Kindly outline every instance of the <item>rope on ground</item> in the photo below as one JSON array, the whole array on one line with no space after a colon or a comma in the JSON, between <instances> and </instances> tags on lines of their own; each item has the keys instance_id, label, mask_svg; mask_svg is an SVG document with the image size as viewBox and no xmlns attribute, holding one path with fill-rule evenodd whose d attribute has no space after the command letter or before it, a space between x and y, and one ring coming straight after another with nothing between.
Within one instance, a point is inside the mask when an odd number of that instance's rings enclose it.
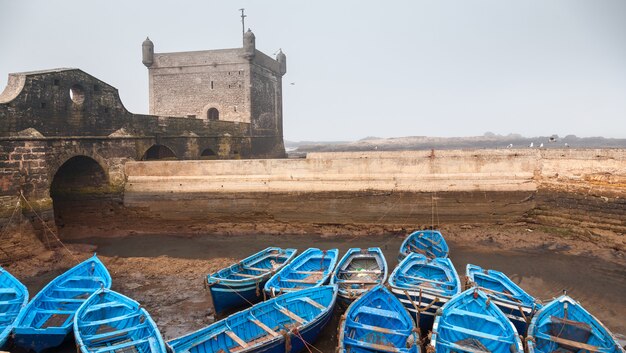
<instances>
[{"instance_id":1,"label":"rope on ground","mask_svg":"<svg viewBox=\"0 0 626 353\"><path fill-rule=\"evenodd\" d=\"M17 211L21 209L20 201L18 198L18 203L17 201L16 206L11 215L8 222L6 223L4 227L0 233L0 239L4 238L5 235L8 234L9 230L9 226L13 223L13 219L17 213ZM12 259L11 255L0 246L0 251L1 251L6 255L9 260L13 260Z\"/></svg>"},{"instance_id":2,"label":"rope on ground","mask_svg":"<svg viewBox=\"0 0 626 353\"><path fill-rule=\"evenodd\" d=\"M57 235L47 224L30 203L24 196L22 191L20 191L20 195L21 197L26 203L31 210L41 222L44 227L52 234L54 238L70 255L74 260L74 261L79 262L78 258L74 255L60 239Z\"/></svg>"}]
</instances>

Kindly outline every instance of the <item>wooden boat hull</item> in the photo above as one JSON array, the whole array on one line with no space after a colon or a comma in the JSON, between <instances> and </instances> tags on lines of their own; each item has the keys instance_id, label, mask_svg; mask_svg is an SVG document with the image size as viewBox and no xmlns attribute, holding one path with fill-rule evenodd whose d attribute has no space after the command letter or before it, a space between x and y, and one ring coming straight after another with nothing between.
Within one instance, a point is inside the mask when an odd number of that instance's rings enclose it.
<instances>
[{"instance_id":1,"label":"wooden boat hull","mask_svg":"<svg viewBox=\"0 0 626 353\"><path fill-rule=\"evenodd\" d=\"M429 258L419 253L411 253L394 269L388 281L391 291L400 301L411 315L420 329L427 331L431 330L437 310L447 302L455 295L461 292L461 285L458 274L449 258Z\"/></svg>"},{"instance_id":2,"label":"wooden boat hull","mask_svg":"<svg viewBox=\"0 0 626 353\"><path fill-rule=\"evenodd\" d=\"M67 271L53 280L32 299L25 309L24 315L14 328L14 340L15 344L29 350L40 352L45 349L58 346L64 342L72 331L73 319L77 310L88 297L99 289L111 287L111 278L106 268L95 255Z\"/></svg>"},{"instance_id":3,"label":"wooden boat hull","mask_svg":"<svg viewBox=\"0 0 626 353\"><path fill-rule=\"evenodd\" d=\"M29 299L28 289L18 280L7 271L0 266L0 349L6 346L9 337L16 323L20 321L24 311Z\"/></svg>"},{"instance_id":4,"label":"wooden boat hull","mask_svg":"<svg viewBox=\"0 0 626 353\"><path fill-rule=\"evenodd\" d=\"M214 353L226 351L235 352L294 353L305 349L305 342L312 344L322 330L330 320L336 300L337 286L321 286L284 294L261 303L243 311L234 314L205 328L168 342L171 351L175 353Z\"/></svg>"},{"instance_id":5,"label":"wooden boat hull","mask_svg":"<svg viewBox=\"0 0 626 353\"><path fill-rule=\"evenodd\" d=\"M485 293L476 288L472 288L455 296L444 305L441 310L441 315L436 316L431 337L430 347L428 349L436 353L463 352L520 353L524 352L521 341L514 326L488 297Z\"/></svg>"},{"instance_id":6,"label":"wooden boat hull","mask_svg":"<svg viewBox=\"0 0 626 353\"><path fill-rule=\"evenodd\" d=\"M267 281L267 279L258 282L248 283L237 283L217 284L210 286L209 290L212 298L215 311L218 314L222 313L230 309L248 306L259 302L263 300L263 296L262 289Z\"/></svg>"},{"instance_id":7,"label":"wooden boat hull","mask_svg":"<svg viewBox=\"0 0 626 353\"><path fill-rule=\"evenodd\" d=\"M230 309L249 306L263 300L263 288L267 281L278 271L290 262L295 256L298 250L292 249L284 249L269 247L239 262L210 275L206 276L206 284L210 292L214 310L218 315Z\"/></svg>"},{"instance_id":8,"label":"wooden boat hull","mask_svg":"<svg viewBox=\"0 0 626 353\"><path fill-rule=\"evenodd\" d=\"M315 248L309 248L298 256L269 279L264 288L265 297L274 297L283 293L296 291L326 284L331 276L337 262L338 256L338 249L322 250Z\"/></svg>"},{"instance_id":9,"label":"wooden boat hull","mask_svg":"<svg viewBox=\"0 0 626 353\"><path fill-rule=\"evenodd\" d=\"M382 284L386 281L388 274L388 270L384 254L380 248L375 247L366 249L356 248L349 249L339 262L332 276L331 283L338 285L338 304L345 309L356 299L361 295L377 285Z\"/></svg>"},{"instance_id":10,"label":"wooden boat hull","mask_svg":"<svg viewBox=\"0 0 626 353\"><path fill-rule=\"evenodd\" d=\"M402 261L407 256L411 253L419 253L424 255L429 258L447 258L449 253L449 248L443 236L439 231L433 230L419 230L408 235L401 245L399 252L398 261Z\"/></svg>"},{"instance_id":11,"label":"wooden boat hull","mask_svg":"<svg viewBox=\"0 0 626 353\"><path fill-rule=\"evenodd\" d=\"M342 317L339 330L338 353L384 352L399 353L415 353L420 352L420 336L412 319L398 300L384 286L379 285L364 294L353 302Z\"/></svg>"},{"instance_id":12,"label":"wooden boat hull","mask_svg":"<svg viewBox=\"0 0 626 353\"><path fill-rule=\"evenodd\" d=\"M104 353L127 352L166 353L165 343L156 325L146 310L137 302L119 293L105 289L101 289L92 295L78 310L74 318L73 329L77 348L83 353L93 353L100 352Z\"/></svg>"},{"instance_id":13,"label":"wooden boat hull","mask_svg":"<svg viewBox=\"0 0 626 353\"><path fill-rule=\"evenodd\" d=\"M562 295L544 306L533 318L528 331L528 353L540 353L558 351L571 351L607 353L622 353L626 352L620 345L614 335L596 318L584 309L578 302L566 295Z\"/></svg>"},{"instance_id":14,"label":"wooden boat hull","mask_svg":"<svg viewBox=\"0 0 626 353\"><path fill-rule=\"evenodd\" d=\"M518 333L525 336L531 319L535 313L542 306L534 298L512 281L504 273L493 270L486 270L476 265L468 264L466 268L466 277L468 282L468 286L477 287L484 291L514 325Z\"/></svg>"}]
</instances>

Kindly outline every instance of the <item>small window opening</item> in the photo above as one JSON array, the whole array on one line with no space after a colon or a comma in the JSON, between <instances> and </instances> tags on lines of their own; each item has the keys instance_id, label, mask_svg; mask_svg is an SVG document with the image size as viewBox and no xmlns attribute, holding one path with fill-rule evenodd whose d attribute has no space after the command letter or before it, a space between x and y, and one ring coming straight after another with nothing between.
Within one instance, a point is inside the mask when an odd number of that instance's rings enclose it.
<instances>
[{"instance_id":1,"label":"small window opening","mask_svg":"<svg viewBox=\"0 0 626 353\"><path fill-rule=\"evenodd\" d=\"M84 101L85 97L83 87L77 84L71 87L69 92L70 96L70 97L74 103L78 104L82 104Z\"/></svg>"},{"instance_id":2,"label":"small window opening","mask_svg":"<svg viewBox=\"0 0 626 353\"><path fill-rule=\"evenodd\" d=\"M229 83L228 88L231 88L231 85Z\"/></svg>"},{"instance_id":3,"label":"small window opening","mask_svg":"<svg viewBox=\"0 0 626 353\"><path fill-rule=\"evenodd\" d=\"M234 106L234 111L237 112L237 106Z\"/></svg>"},{"instance_id":4,"label":"small window opening","mask_svg":"<svg viewBox=\"0 0 626 353\"><path fill-rule=\"evenodd\" d=\"M59 86L60 83L58 79L54 79L53 81L53 85L55 86Z\"/></svg>"},{"instance_id":5,"label":"small window opening","mask_svg":"<svg viewBox=\"0 0 626 353\"><path fill-rule=\"evenodd\" d=\"M219 120L219 111L215 108L210 108L207 113L207 116L208 120L215 121Z\"/></svg>"},{"instance_id":6,"label":"small window opening","mask_svg":"<svg viewBox=\"0 0 626 353\"><path fill-rule=\"evenodd\" d=\"M46 107L46 103L45 102L41 102L40 106L41 108L45 108Z\"/></svg>"},{"instance_id":7,"label":"small window opening","mask_svg":"<svg viewBox=\"0 0 626 353\"><path fill-rule=\"evenodd\" d=\"M214 82L212 81L211 80L210 84L212 91L214 88Z\"/></svg>"}]
</instances>

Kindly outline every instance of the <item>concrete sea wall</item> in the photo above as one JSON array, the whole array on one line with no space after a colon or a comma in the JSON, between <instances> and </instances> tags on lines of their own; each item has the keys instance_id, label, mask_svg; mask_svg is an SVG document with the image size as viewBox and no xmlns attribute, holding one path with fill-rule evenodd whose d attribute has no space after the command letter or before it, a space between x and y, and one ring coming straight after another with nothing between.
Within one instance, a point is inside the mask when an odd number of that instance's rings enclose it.
<instances>
[{"instance_id":1,"label":"concrete sea wall","mask_svg":"<svg viewBox=\"0 0 626 353\"><path fill-rule=\"evenodd\" d=\"M304 159L260 160L129 162L125 165L126 182L123 203L145 222L152 218L178 225L180 231L202 230L210 224L223 223L245 224L249 227L268 222L284 225L284 231L293 230L294 223L310 232L319 226L335 225L346 229L379 227L383 230L411 228L439 223L502 223L524 221L536 222L555 227L577 227L580 231L623 236L626 231L626 149L504 150L470 150L379 152L312 153Z\"/></svg>"}]
</instances>

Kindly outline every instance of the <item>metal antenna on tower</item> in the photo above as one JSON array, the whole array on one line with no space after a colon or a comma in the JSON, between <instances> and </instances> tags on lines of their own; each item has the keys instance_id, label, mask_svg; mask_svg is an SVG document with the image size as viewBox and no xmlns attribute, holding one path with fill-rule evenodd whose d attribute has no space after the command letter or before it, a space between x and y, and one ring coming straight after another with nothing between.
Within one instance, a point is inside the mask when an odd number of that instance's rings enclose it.
<instances>
[{"instance_id":1,"label":"metal antenna on tower","mask_svg":"<svg viewBox=\"0 0 626 353\"><path fill-rule=\"evenodd\" d=\"M248 17L244 14L245 8L242 8L238 10L241 11L242 30L242 37L245 33L245 17Z\"/></svg>"}]
</instances>

